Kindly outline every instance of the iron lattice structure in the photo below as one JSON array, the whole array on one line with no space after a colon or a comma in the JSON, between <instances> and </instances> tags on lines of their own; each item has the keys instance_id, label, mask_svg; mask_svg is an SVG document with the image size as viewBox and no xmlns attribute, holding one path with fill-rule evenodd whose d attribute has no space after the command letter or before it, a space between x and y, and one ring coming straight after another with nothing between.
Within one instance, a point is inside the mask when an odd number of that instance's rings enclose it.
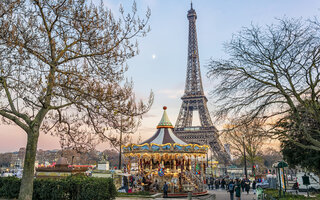
<instances>
[{"instance_id":1,"label":"iron lattice structure","mask_svg":"<svg viewBox=\"0 0 320 200\"><path fill-rule=\"evenodd\" d=\"M219 160L223 161L225 163L229 161L229 155L227 154L218 137L218 132L212 122L207 106L207 99L204 94L201 77L200 68L198 46L196 28L196 21L197 17L196 13L191 4L191 8L188 12L187 17L189 21L188 55L187 62L187 71L185 87L185 92L182 98L182 103L175 127L175 133L186 141L190 143L205 144L209 145ZM194 111L198 111L200 120L200 126L192 126L193 114Z\"/></svg>"}]
</instances>

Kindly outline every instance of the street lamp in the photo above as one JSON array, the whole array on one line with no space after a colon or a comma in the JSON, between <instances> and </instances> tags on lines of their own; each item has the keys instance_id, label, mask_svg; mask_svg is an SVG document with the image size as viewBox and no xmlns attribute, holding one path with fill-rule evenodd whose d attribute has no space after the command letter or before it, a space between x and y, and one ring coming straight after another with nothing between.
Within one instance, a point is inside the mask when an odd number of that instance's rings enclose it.
<instances>
[{"instance_id":1,"label":"street lamp","mask_svg":"<svg viewBox=\"0 0 320 200\"><path fill-rule=\"evenodd\" d=\"M209 153L209 149L207 152L207 161L206 166L208 169L208 161ZM206 143L208 144L207 140Z\"/></svg>"},{"instance_id":2,"label":"street lamp","mask_svg":"<svg viewBox=\"0 0 320 200\"><path fill-rule=\"evenodd\" d=\"M247 172L246 158L245 143L245 139L244 141L245 135L242 135L243 140L243 144L244 156L244 163L245 175L246 179L248 179Z\"/></svg>"},{"instance_id":3,"label":"street lamp","mask_svg":"<svg viewBox=\"0 0 320 200\"><path fill-rule=\"evenodd\" d=\"M121 158L122 154L121 156L122 152L122 147L121 149L122 141L122 130L123 132L122 127L122 113L121 115L120 118L121 116L120 125L120 144L119 159L119 164L118 169L121 170Z\"/></svg>"}]
</instances>

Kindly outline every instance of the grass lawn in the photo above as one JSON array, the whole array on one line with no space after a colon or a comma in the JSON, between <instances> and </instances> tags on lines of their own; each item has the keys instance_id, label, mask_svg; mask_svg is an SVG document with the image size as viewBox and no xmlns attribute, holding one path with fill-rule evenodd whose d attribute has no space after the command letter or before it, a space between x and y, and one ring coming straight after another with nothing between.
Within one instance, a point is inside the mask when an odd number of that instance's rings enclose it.
<instances>
[{"instance_id":1,"label":"grass lawn","mask_svg":"<svg viewBox=\"0 0 320 200\"><path fill-rule=\"evenodd\" d=\"M274 198L278 200L320 200L320 194L317 194L316 197L306 197L302 195L297 195L289 193L286 193L284 198L283 195L280 199L279 196L279 191L277 190L271 189L267 189L263 191L265 192L264 193L268 195L268 196L272 196ZM315 195L310 195L313 196ZM271 198L266 198L269 199Z\"/></svg>"}]
</instances>

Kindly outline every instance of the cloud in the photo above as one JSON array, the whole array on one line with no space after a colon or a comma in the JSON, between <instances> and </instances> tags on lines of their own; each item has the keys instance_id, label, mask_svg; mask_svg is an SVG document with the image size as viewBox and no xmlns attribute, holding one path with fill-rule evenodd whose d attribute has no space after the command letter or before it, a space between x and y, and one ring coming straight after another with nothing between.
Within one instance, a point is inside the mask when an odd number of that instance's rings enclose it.
<instances>
[{"instance_id":1,"label":"cloud","mask_svg":"<svg viewBox=\"0 0 320 200\"><path fill-rule=\"evenodd\" d=\"M151 118L156 117L158 116L153 114L147 113L143 115L143 118Z\"/></svg>"},{"instance_id":2,"label":"cloud","mask_svg":"<svg viewBox=\"0 0 320 200\"><path fill-rule=\"evenodd\" d=\"M173 99L177 99L181 98L182 94L183 96L184 90L174 90L166 89L164 90L159 90L158 93L161 94L166 95L168 98Z\"/></svg>"}]
</instances>

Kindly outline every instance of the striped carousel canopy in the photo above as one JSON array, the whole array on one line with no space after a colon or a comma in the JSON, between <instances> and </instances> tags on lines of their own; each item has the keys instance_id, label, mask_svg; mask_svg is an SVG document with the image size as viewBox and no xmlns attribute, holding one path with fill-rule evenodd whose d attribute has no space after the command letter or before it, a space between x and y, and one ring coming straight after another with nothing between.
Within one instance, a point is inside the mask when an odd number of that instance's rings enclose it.
<instances>
[{"instance_id":1,"label":"striped carousel canopy","mask_svg":"<svg viewBox=\"0 0 320 200\"><path fill-rule=\"evenodd\" d=\"M157 131L156 132L152 137L141 143L142 144L148 143L151 144L151 143L158 144L165 144L170 143L174 144L187 145L187 143L180 138L174 134L173 130L173 126L168 117L166 111L167 107L165 105L163 108L164 111L161 119L157 127Z\"/></svg>"}]
</instances>

